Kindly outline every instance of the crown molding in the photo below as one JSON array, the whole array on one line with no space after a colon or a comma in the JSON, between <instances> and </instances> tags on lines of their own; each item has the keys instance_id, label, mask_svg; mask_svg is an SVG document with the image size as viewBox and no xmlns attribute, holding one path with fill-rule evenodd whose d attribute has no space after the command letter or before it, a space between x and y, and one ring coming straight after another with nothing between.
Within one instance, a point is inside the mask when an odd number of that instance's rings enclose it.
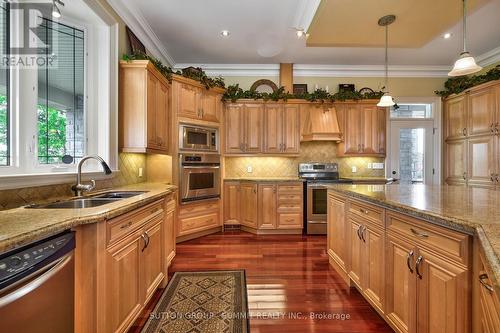
<instances>
[{"instance_id":1,"label":"crown molding","mask_svg":"<svg viewBox=\"0 0 500 333\"><path fill-rule=\"evenodd\" d=\"M491 50L476 57L476 61L477 60L479 65L484 67L493 64L497 62L500 62L500 46L496 48Z\"/></svg>"},{"instance_id":2,"label":"crown molding","mask_svg":"<svg viewBox=\"0 0 500 333\"><path fill-rule=\"evenodd\" d=\"M300 0L295 15L293 23L294 24L293 28L302 29L307 32L310 26L318 8L322 0Z\"/></svg>"},{"instance_id":3,"label":"crown molding","mask_svg":"<svg viewBox=\"0 0 500 333\"><path fill-rule=\"evenodd\" d=\"M383 77L385 73L384 65L318 65L294 64L294 71L293 75L297 77ZM262 77L279 76L279 65L275 64L196 64L185 63L181 64L177 64L175 69L181 69L191 66L196 67L200 67L210 76L251 76ZM449 66L389 66L389 77L446 77L449 70Z\"/></svg>"},{"instance_id":4,"label":"crown molding","mask_svg":"<svg viewBox=\"0 0 500 333\"><path fill-rule=\"evenodd\" d=\"M109 0L107 1L125 23L143 43L149 53L156 58L168 64L173 67L175 66L175 62L171 55L168 53L163 44L156 35L147 21L143 16L141 12L133 3L133 1L128 1L126 5L123 0Z\"/></svg>"}]
</instances>

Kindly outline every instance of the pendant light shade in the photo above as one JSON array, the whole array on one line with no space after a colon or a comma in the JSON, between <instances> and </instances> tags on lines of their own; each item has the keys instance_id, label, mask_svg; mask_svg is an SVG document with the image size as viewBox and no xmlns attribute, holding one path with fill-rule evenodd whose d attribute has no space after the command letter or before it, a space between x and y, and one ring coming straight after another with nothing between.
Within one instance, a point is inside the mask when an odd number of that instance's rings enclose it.
<instances>
[{"instance_id":1,"label":"pendant light shade","mask_svg":"<svg viewBox=\"0 0 500 333\"><path fill-rule=\"evenodd\" d=\"M481 71L482 67L478 65L475 60L467 50L466 45L467 39L467 16L467 0L463 0L463 51L460 55L459 59L457 59L452 70L448 74L448 76L456 77L457 76L462 76L471 74Z\"/></svg>"},{"instance_id":2,"label":"pendant light shade","mask_svg":"<svg viewBox=\"0 0 500 333\"><path fill-rule=\"evenodd\" d=\"M385 88L384 86L385 92L381 98L377 105L377 106L382 107L389 107L395 105L393 98L388 91L388 26L394 22L396 18L394 15L387 15L379 19L378 25L385 27Z\"/></svg>"},{"instance_id":3,"label":"pendant light shade","mask_svg":"<svg viewBox=\"0 0 500 333\"><path fill-rule=\"evenodd\" d=\"M379 107L389 107L395 105L395 103L392 97L389 93L385 93L381 98L377 105Z\"/></svg>"}]
</instances>

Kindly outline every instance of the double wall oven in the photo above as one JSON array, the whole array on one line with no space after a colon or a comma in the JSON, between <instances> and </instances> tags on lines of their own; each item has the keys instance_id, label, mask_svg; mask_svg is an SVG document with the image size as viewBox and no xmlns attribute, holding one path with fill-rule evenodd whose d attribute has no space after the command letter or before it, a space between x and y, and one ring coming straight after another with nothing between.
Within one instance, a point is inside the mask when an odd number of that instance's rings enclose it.
<instances>
[{"instance_id":1,"label":"double wall oven","mask_svg":"<svg viewBox=\"0 0 500 333\"><path fill-rule=\"evenodd\" d=\"M305 187L304 206L306 211L304 225L307 234L327 234L327 185L335 183L352 183L352 180L343 179L339 177L338 166L336 163L299 163L299 177L305 180Z\"/></svg>"},{"instance_id":2,"label":"double wall oven","mask_svg":"<svg viewBox=\"0 0 500 333\"><path fill-rule=\"evenodd\" d=\"M221 177L220 168L220 156L215 154L180 154L180 197L181 203L184 203L201 200L211 199L220 197L220 181Z\"/></svg>"}]
</instances>

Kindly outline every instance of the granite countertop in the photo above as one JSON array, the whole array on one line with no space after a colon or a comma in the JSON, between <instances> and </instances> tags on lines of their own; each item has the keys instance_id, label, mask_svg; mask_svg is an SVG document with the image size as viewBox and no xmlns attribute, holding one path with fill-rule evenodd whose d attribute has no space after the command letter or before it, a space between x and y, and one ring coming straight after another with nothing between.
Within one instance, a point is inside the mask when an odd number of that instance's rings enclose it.
<instances>
[{"instance_id":1,"label":"granite countertop","mask_svg":"<svg viewBox=\"0 0 500 333\"><path fill-rule=\"evenodd\" d=\"M385 182L386 183L393 182L394 178L381 177L371 176L357 176L355 177L343 177L343 179L348 179L354 181L352 182L361 183L371 183L369 182L377 183L381 183Z\"/></svg>"},{"instance_id":2,"label":"granite countertop","mask_svg":"<svg viewBox=\"0 0 500 333\"><path fill-rule=\"evenodd\" d=\"M7 251L14 248L80 225L99 222L125 213L161 198L176 190L177 186L158 183L141 183L105 190L99 192L118 191L124 190L131 191L147 191L147 192L133 197L124 199L97 207L80 209L30 209L23 207L8 210L0 211L0 253ZM100 192L90 193L93 195Z\"/></svg>"},{"instance_id":3,"label":"granite countertop","mask_svg":"<svg viewBox=\"0 0 500 333\"><path fill-rule=\"evenodd\" d=\"M493 275L491 279L498 293L500 293L500 191L489 190L485 189L455 186L421 185L394 185L329 185L328 189L333 191L370 202L419 218L424 219L432 223L477 236L485 253L486 264Z\"/></svg>"},{"instance_id":4,"label":"granite countertop","mask_svg":"<svg viewBox=\"0 0 500 333\"><path fill-rule=\"evenodd\" d=\"M232 178L228 177L230 178L224 178L224 181L248 181L267 182L265 181L274 182L303 182L304 180L297 177L240 177Z\"/></svg>"}]
</instances>

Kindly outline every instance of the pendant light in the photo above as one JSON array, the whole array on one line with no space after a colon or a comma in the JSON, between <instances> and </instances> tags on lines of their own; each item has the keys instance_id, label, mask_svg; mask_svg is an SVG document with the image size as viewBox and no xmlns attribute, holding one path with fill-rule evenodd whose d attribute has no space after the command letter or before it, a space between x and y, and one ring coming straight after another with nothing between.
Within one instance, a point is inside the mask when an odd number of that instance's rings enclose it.
<instances>
[{"instance_id":1,"label":"pendant light","mask_svg":"<svg viewBox=\"0 0 500 333\"><path fill-rule=\"evenodd\" d=\"M456 61L452 70L447 75L453 77L466 75L478 72L483 68L476 64L475 60L467 50L466 45L466 41L467 35L466 37L467 29L466 31L467 25L466 23L467 19L467 0L463 0L463 50L459 57Z\"/></svg>"},{"instance_id":2,"label":"pendant light","mask_svg":"<svg viewBox=\"0 0 500 333\"><path fill-rule=\"evenodd\" d=\"M388 26L394 22L396 18L394 15L387 15L379 19L378 25L385 27L385 93L381 98L377 106L382 107L389 107L395 105L395 103L392 97L389 93L388 88Z\"/></svg>"}]
</instances>

